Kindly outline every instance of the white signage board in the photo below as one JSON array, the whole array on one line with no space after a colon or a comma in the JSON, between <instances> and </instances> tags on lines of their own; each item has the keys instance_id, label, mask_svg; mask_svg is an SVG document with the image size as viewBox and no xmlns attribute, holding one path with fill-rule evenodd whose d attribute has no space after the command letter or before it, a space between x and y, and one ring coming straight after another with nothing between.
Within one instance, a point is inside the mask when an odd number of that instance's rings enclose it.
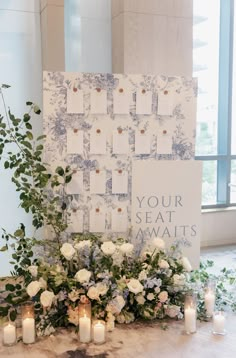
<instances>
[{"instance_id":1,"label":"white signage board","mask_svg":"<svg viewBox=\"0 0 236 358\"><path fill-rule=\"evenodd\" d=\"M179 243L184 255L188 257L193 267L197 268L199 264L200 250L201 207L201 195L202 163L198 161L161 161L147 160L145 161L133 161L132 172L132 238L135 243L143 243L155 237L160 237L165 241L167 247Z\"/></svg>"}]
</instances>

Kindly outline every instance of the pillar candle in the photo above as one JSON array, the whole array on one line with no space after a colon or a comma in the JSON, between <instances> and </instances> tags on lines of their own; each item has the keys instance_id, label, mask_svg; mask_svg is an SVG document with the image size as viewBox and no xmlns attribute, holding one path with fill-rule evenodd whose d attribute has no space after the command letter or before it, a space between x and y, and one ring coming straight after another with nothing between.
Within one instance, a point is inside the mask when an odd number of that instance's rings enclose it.
<instances>
[{"instance_id":1,"label":"pillar candle","mask_svg":"<svg viewBox=\"0 0 236 358\"><path fill-rule=\"evenodd\" d=\"M93 328L93 338L95 343L103 343L105 340L105 325L99 322L95 324Z\"/></svg>"},{"instance_id":2,"label":"pillar candle","mask_svg":"<svg viewBox=\"0 0 236 358\"><path fill-rule=\"evenodd\" d=\"M215 294L210 290L205 293L205 297L204 297L206 313L208 316L212 316L214 311L215 303Z\"/></svg>"},{"instance_id":3,"label":"pillar candle","mask_svg":"<svg viewBox=\"0 0 236 358\"><path fill-rule=\"evenodd\" d=\"M225 318L223 313L222 312L218 312L214 315L213 322L213 331L214 333L223 334L225 333Z\"/></svg>"},{"instance_id":4,"label":"pillar candle","mask_svg":"<svg viewBox=\"0 0 236 358\"><path fill-rule=\"evenodd\" d=\"M85 315L79 319L79 332L80 342L85 343L89 342L91 339L91 319L89 318Z\"/></svg>"},{"instance_id":5,"label":"pillar candle","mask_svg":"<svg viewBox=\"0 0 236 358\"><path fill-rule=\"evenodd\" d=\"M196 309L191 307L187 308L186 308L184 312L185 320L185 329L187 333L192 333L196 332Z\"/></svg>"},{"instance_id":6,"label":"pillar candle","mask_svg":"<svg viewBox=\"0 0 236 358\"><path fill-rule=\"evenodd\" d=\"M23 343L30 344L35 342L35 319L30 317L31 318L26 318L22 320L22 335Z\"/></svg>"},{"instance_id":7,"label":"pillar candle","mask_svg":"<svg viewBox=\"0 0 236 358\"><path fill-rule=\"evenodd\" d=\"M3 343L6 345L13 345L16 341L16 329L15 325L14 325L9 322L3 329Z\"/></svg>"}]
</instances>

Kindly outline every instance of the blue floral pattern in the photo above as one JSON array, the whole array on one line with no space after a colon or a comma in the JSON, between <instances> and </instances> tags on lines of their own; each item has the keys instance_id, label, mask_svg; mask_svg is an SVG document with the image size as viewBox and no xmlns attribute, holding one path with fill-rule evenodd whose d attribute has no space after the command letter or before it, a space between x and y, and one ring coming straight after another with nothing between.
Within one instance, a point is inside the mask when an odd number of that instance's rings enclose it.
<instances>
[{"instance_id":1,"label":"blue floral pattern","mask_svg":"<svg viewBox=\"0 0 236 358\"><path fill-rule=\"evenodd\" d=\"M132 160L144 160L148 159L165 160L193 160L195 153L195 140L197 83L196 79L181 77L171 77L151 75L104 74L48 72L44 72L43 84L44 94L44 132L47 136L45 146L45 160L54 167L63 164L68 164L74 168L83 171L84 191L82 195L70 195L68 198L71 208L76 207L84 211L84 230L89 232L89 212L92 208L99 207L105 208L106 213L106 232L112 237L120 233L112 233L110 220L111 216L111 210L120 206L126 206L129 226L126 233L122 233L123 236L129 237L131 230L131 220ZM101 128L105 129L108 135L107 142L107 155L93 155L89 154L90 140L90 130L98 123ZM174 123L174 129L172 133L172 154L161 155L156 153L156 133L159 128L164 128L166 122ZM132 92L129 115L113 115L113 91L121 87L128 89ZM111 132L119 127L129 132L129 153L125 155L112 154L112 147ZM95 115L90 113L90 91L98 87L107 92L107 115ZM106 195L91 195L89 191L89 172L98 168L106 171ZM76 128L84 131L84 151L83 155L75 154L67 154L67 130ZM84 114L73 114L67 113L67 91L75 87L84 91ZM152 115L137 115L135 111L136 91L141 88L152 92ZM138 128L148 130L152 133L151 148L150 154L135 155L135 132ZM172 117L157 115L158 99L159 93L164 90L174 92L175 100ZM116 169L121 169L128 172L128 194L112 194L112 172Z\"/></svg>"}]
</instances>

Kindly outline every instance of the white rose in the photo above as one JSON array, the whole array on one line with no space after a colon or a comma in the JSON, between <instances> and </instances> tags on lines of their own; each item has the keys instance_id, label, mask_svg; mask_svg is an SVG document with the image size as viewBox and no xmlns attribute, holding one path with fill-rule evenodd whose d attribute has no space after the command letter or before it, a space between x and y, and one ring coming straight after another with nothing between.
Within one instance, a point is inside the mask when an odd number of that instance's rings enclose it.
<instances>
[{"instance_id":1,"label":"white rose","mask_svg":"<svg viewBox=\"0 0 236 358\"><path fill-rule=\"evenodd\" d=\"M91 246L91 241L89 240L84 240L79 242L73 247L79 251L82 249L87 246L89 249Z\"/></svg>"},{"instance_id":2,"label":"white rose","mask_svg":"<svg viewBox=\"0 0 236 358\"><path fill-rule=\"evenodd\" d=\"M28 295L31 297L33 297L40 291L41 287L41 283L38 281L33 281L28 285L26 290Z\"/></svg>"},{"instance_id":3,"label":"white rose","mask_svg":"<svg viewBox=\"0 0 236 358\"><path fill-rule=\"evenodd\" d=\"M165 244L164 240L158 237L157 237L153 239L152 242L152 246L157 249L162 250L166 249L165 248Z\"/></svg>"},{"instance_id":4,"label":"white rose","mask_svg":"<svg viewBox=\"0 0 236 358\"><path fill-rule=\"evenodd\" d=\"M37 277L38 273L38 266L34 265L32 265L28 267L28 270L33 277Z\"/></svg>"},{"instance_id":5,"label":"white rose","mask_svg":"<svg viewBox=\"0 0 236 358\"><path fill-rule=\"evenodd\" d=\"M55 296L53 292L49 291L47 291L47 290L43 292L40 297L40 301L43 307L51 307L53 300Z\"/></svg>"},{"instance_id":6,"label":"white rose","mask_svg":"<svg viewBox=\"0 0 236 358\"><path fill-rule=\"evenodd\" d=\"M47 288L47 282L41 277L39 280L39 282L41 286L42 289L46 290Z\"/></svg>"},{"instance_id":7,"label":"white rose","mask_svg":"<svg viewBox=\"0 0 236 358\"><path fill-rule=\"evenodd\" d=\"M137 295L135 298L138 303L138 304L143 305L145 302L146 301L144 297L142 296L144 295Z\"/></svg>"},{"instance_id":8,"label":"white rose","mask_svg":"<svg viewBox=\"0 0 236 358\"><path fill-rule=\"evenodd\" d=\"M88 291L87 294L88 297L93 300L98 300L99 298L99 292L96 286L91 286Z\"/></svg>"},{"instance_id":9,"label":"white rose","mask_svg":"<svg viewBox=\"0 0 236 358\"><path fill-rule=\"evenodd\" d=\"M126 255L131 255L133 253L134 245L130 243L125 243L123 244L119 247L119 248L122 253Z\"/></svg>"},{"instance_id":10,"label":"white rose","mask_svg":"<svg viewBox=\"0 0 236 358\"><path fill-rule=\"evenodd\" d=\"M106 284L99 282L97 285L97 289L99 293L99 295L103 296L104 295L106 294L108 290L108 286Z\"/></svg>"},{"instance_id":11,"label":"white rose","mask_svg":"<svg viewBox=\"0 0 236 358\"><path fill-rule=\"evenodd\" d=\"M129 283L127 285L129 289L129 291L134 293L137 294L143 291L143 286L140 282L139 280L135 279L130 279Z\"/></svg>"},{"instance_id":12,"label":"white rose","mask_svg":"<svg viewBox=\"0 0 236 358\"><path fill-rule=\"evenodd\" d=\"M166 310L166 314L171 318L173 318L177 316L180 312L180 307L175 305L169 305Z\"/></svg>"},{"instance_id":13,"label":"white rose","mask_svg":"<svg viewBox=\"0 0 236 358\"><path fill-rule=\"evenodd\" d=\"M85 269L82 269L78 271L75 276L76 281L80 282L81 284L86 283L88 283L90 279L91 275L91 272Z\"/></svg>"},{"instance_id":14,"label":"white rose","mask_svg":"<svg viewBox=\"0 0 236 358\"><path fill-rule=\"evenodd\" d=\"M65 260L71 260L75 253L76 252L74 248L71 244L67 243L64 243L61 248L60 250L62 255L67 259Z\"/></svg>"},{"instance_id":15,"label":"white rose","mask_svg":"<svg viewBox=\"0 0 236 358\"><path fill-rule=\"evenodd\" d=\"M157 287L154 289L155 293L159 293L160 292L160 288L158 287Z\"/></svg>"},{"instance_id":16,"label":"white rose","mask_svg":"<svg viewBox=\"0 0 236 358\"><path fill-rule=\"evenodd\" d=\"M145 270L142 270L139 274L138 280L139 278L140 282L141 280L145 280L147 278L147 274Z\"/></svg>"},{"instance_id":17,"label":"white rose","mask_svg":"<svg viewBox=\"0 0 236 358\"><path fill-rule=\"evenodd\" d=\"M192 271L192 267L190 262L187 257L182 257L181 262L185 270L188 272Z\"/></svg>"},{"instance_id":18,"label":"white rose","mask_svg":"<svg viewBox=\"0 0 236 358\"><path fill-rule=\"evenodd\" d=\"M177 286L182 286L184 285L186 280L184 274L174 274L173 277L173 284Z\"/></svg>"},{"instance_id":19,"label":"white rose","mask_svg":"<svg viewBox=\"0 0 236 358\"><path fill-rule=\"evenodd\" d=\"M68 295L68 298L73 302L75 302L78 298L79 300L79 292L77 290L73 289Z\"/></svg>"},{"instance_id":20,"label":"white rose","mask_svg":"<svg viewBox=\"0 0 236 358\"><path fill-rule=\"evenodd\" d=\"M167 291L163 291L159 293L158 297L160 302L163 303L167 301L168 297L168 292Z\"/></svg>"},{"instance_id":21,"label":"white rose","mask_svg":"<svg viewBox=\"0 0 236 358\"><path fill-rule=\"evenodd\" d=\"M162 269L168 269L169 267L169 265L167 261L162 259L159 261L159 267Z\"/></svg>"},{"instance_id":22,"label":"white rose","mask_svg":"<svg viewBox=\"0 0 236 358\"><path fill-rule=\"evenodd\" d=\"M101 249L104 254L106 255L110 255L114 254L114 253L116 249L116 245L113 245L115 244L111 241L106 241L108 242L104 242L101 246Z\"/></svg>"},{"instance_id":23,"label":"white rose","mask_svg":"<svg viewBox=\"0 0 236 358\"><path fill-rule=\"evenodd\" d=\"M149 301L152 301L155 297L153 293L148 293L147 298Z\"/></svg>"}]
</instances>

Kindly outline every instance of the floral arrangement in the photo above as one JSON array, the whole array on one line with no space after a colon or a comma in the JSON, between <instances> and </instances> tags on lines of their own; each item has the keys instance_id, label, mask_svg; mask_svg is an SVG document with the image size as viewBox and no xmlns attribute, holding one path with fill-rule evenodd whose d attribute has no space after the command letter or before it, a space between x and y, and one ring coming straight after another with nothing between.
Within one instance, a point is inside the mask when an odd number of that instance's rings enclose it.
<instances>
[{"instance_id":1,"label":"floral arrangement","mask_svg":"<svg viewBox=\"0 0 236 358\"><path fill-rule=\"evenodd\" d=\"M20 267L24 272L24 283L18 289L13 285L8 285L11 302L17 301L18 295L25 300L32 299L35 303L38 325L38 334L50 334L58 326L78 325L78 304L91 301L93 317L105 319L110 327L116 321L120 323L129 323L138 318L149 319L162 319L168 317L181 319L183 315L183 296L187 286L187 277L192 268L186 257L182 257L179 251L173 247L169 253L165 249L165 242L160 238L156 238L144 247L140 256L136 257L133 245L119 238L116 242L106 241L89 234L79 237L75 237L73 243L62 243L59 254L54 256L51 264L40 257ZM22 235L18 245L22 244L23 232L18 231L17 235Z\"/></svg>"},{"instance_id":2,"label":"floral arrangement","mask_svg":"<svg viewBox=\"0 0 236 358\"><path fill-rule=\"evenodd\" d=\"M203 287L209 275L203 266L197 271L193 271L187 258L183 256L177 246L166 250L164 241L160 238L155 238L143 246L141 253L137 254L133 245L118 237L116 241L90 234L75 235L67 233L67 217L68 199L65 193L65 185L71 181L73 173L69 166L65 168L57 167L53 173L48 165L43 160L43 144L44 136L34 137L32 130L32 114L40 115L39 107L31 102L26 103L30 110L21 119L14 116L6 106L3 94L8 85L2 85L0 89L5 115L0 115L0 157L6 170L11 169L12 181L19 193L20 205L26 212L32 214L32 224L35 229L35 235L28 238L24 224L12 234L8 233L3 229L2 239L4 243L0 251L13 250L12 259L12 275L17 279L6 284L4 292L0 292L3 297L3 301L0 307L0 317L10 316L12 320L16 319L20 305L30 299L34 301L38 334L47 335L53 332L57 327L78 326L78 304L91 302L93 316L105 319L111 328L115 321L128 324L138 318L147 320L169 318L181 319L183 315L183 302L186 291L197 288L199 297L199 314L204 318ZM230 296L231 303L225 299L227 292L224 285L225 279L232 283L236 282L231 271L224 271L217 287L217 304L224 305L230 304L235 309L235 299ZM51 230L51 239L42 239L38 231L43 225Z\"/></svg>"}]
</instances>

